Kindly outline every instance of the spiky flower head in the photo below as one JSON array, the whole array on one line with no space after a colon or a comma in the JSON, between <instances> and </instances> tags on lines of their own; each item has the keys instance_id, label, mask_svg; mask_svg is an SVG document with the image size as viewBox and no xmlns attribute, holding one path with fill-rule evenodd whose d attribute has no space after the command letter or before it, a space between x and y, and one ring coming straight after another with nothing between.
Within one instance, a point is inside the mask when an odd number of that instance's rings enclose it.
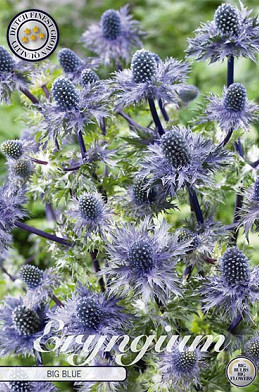
<instances>
[{"instance_id":1,"label":"spiky flower head","mask_svg":"<svg viewBox=\"0 0 259 392\"><path fill-rule=\"evenodd\" d=\"M69 211L70 216L75 219L75 223L74 230L76 234L83 232L89 234L92 232L100 231L101 234L105 230L107 225L110 221L111 213L109 206L104 201L102 197L99 193L95 192L95 193L86 192L78 199L74 199L74 203Z\"/></svg>"},{"instance_id":2,"label":"spiky flower head","mask_svg":"<svg viewBox=\"0 0 259 392\"><path fill-rule=\"evenodd\" d=\"M92 298L92 299L83 298L79 300L77 304L76 311L77 316L83 325L87 328L93 329L94 330L98 329L98 327L101 321L103 315L102 314L101 308L99 303Z\"/></svg>"},{"instance_id":3,"label":"spiky flower head","mask_svg":"<svg viewBox=\"0 0 259 392\"><path fill-rule=\"evenodd\" d=\"M15 66L15 62L13 58L10 54L4 47L0 46L0 73L3 72L11 72L13 71Z\"/></svg>"},{"instance_id":4,"label":"spiky flower head","mask_svg":"<svg viewBox=\"0 0 259 392\"><path fill-rule=\"evenodd\" d=\"M10 388L12 392L31 392L32 390L32 386L30 382L24 381L12 381L14 382L10 382Z\"/></svg>"},{"instance_id":5,"label":"spiky flower head","mask_svg":"<svg viewBox=\"0 0 259 392\"><path fill-rule=\"evenodd\" d=\"M9 158L14 159L18 159L22 156L23 152L23 148L22 143L18 140L7 140L3 142L1 146L2 152Z\"/></svg>"},{"instance_id":6,"label":"spiky flower head","mask_svg":"<svg viewBox=\"0 0 259 392\"><path fill-rule=\"evenodd\" d=\"M188 241L189 243L188 248L190 249L185 253L191 253L198 248L201 244L201 242L198 236L198 235L187 229L183 228L178 231L178 240L179 242L183 242Z\"/></svg>"},{"instance_id":7,"label":"spiky flower head","mask_svg":"<svg viewBox=\"0 0 259 392\"><path fill-rule=\"evenodd\" d=\"M240 112L245 109L246 102L247 96L246 88L240 83L232 83L228 88L225 95L224 102L225 107L231 111Z\"/></svg>"},{"instance_id":8,"label":"spiky flower head","mask_svg":"<svg viewBox=\"0 0 259 392\"><path fill-rule=\"evenodd\" d=\"M128 316L125 312L125 309L119 305L120 298L113 295L108 291L105 293L100 293L94 292L91 288L83 286L79 282L75 293L63 303L65 305L61 308L57 308L49 312L49 316L51 320L60 320L64 322L64 326L61 339L66 339L66 336L73 334L87 336L93 334L97 336L110 335L118 334L118 332L122 332L123 327L128 325ZM70 345L69 350L74 349ZM74 344L78 347L77 343Z\"/></svg>"},{"instance_id":9,"label":"spiky flower head","mask_svg":"<svg viewBox=\"0 0 259 392\"><path fill-rule=\"evenodd\" d=\"M27 288L27 292L24 301L26 306L33 307L37 306L47 301L52 295L54 290L60 283L60 279L52 268L44 270L44 271L35 266L31 265L23 265L20 270L19 275L22 281L26 284Z\"/></svg>"},{"instance_id":10,"label":"spiky flower head","mask_svg":"<svg viewBox=\"0 0 259 392\"><path fill-rule=\"evenodd\" d=\"M215 24L217 29L220 34L227 35L236 35L238 34L240 30L239 23L239 18L238 13L236 8L230 4L225 3L221 5L220 5L216 11L214 17Z\"/></svg>"},{"instance_id":11,"label":"spiky flower head","mask_svg":"<svg viewBox=\"0 0 259 392\"><path fill-rule=\"evenodd\" d=\"M137 47L142 47L141 38L143 34L139 26L139 22L135 21L129 13L129 6L125 6L118 10L108 10L104 12L99 23L91 25L88 30L84 32L81 39L85 47L96 53L105 64L108 64L112 61L119 62L122 60L128 62L133 49Z\"/></svg>"},{"instance_id":12,"label":"spiky flower head","mask_svg":"<svg viewBox=\"0 0 259 392\"><path fill-rule=\"evenodd\" d=\"M99 80L99 76L96 73L96 72L90 69L86 69L82 72L81 76L82 86L84 87L86 87L90 84L97 82Z\"/></svg>"},{"instance_id":13,"label":"spiky flower head","mask_svg":"<svg viewBox=\"0 0 259 392\"><path fill-rule=\"evenodd\" d=\"M102 14L101 21L101 25L102 29L103 37L109 40L115 40L121 33L122 28L121 27L121 20L118 12L112 9L106 11Z\"/></svg>"},{"instance_id":14,"label":"spiky flower head","mask_svg":"<svg viewBox=\"0 0 259 392\"><path fill-rule=\"evenodd\" d=\"M259 48L258 34L259 32L259 23L257 17L251 17L251 11L246 9L240 1L240 8L236 8L229 4L223 4L216 10L213 22L201 23L200 27L195 32L195 37L188 40L189 44L187 51L189 56L203 61L209 59L211 63L225 58L230 56L239 57L244 57L249 58L256 62L256 54Z\"/></svg>"},{"instance_id":15,"label":"spiky flower head","mask_svg":"<svg viewBox=\"0 0 259 392\"><path fill-rule=\"evenodd\" d=\"M165 156L169 163L173 165L173 167L177 168L181 167L186 166L190 163L190 154L187 143L181 134L176 130L172 130L165 133L161 138L161 144L162 150Z\"/></svg>"},{"instance_id":16,"label":"spiky flower head","mask_svg":"<svg viewBox=\"0 0 259 392\"><path fill-rule=\"evenodd\" d=\"M227 249L223 256L221 260L222 272L223 276L227 283L231 286L248 283L250 274L249 269L248 260L244 253L236 247L232 247Z\"/></svg>"},{"instance_id":17,"label":"spiky flower head","mask_svg":"<svg viewBox=\"0 0 259 392\"><path fill-rule=\"evenodd\" d=\"M254 202L255 201L259 203L259 178L258 176L254 184L253 195Z\"/></svg>"},{"instance_id":18,"label":"spiky flower head","mask_svg":"<svg viewBox=\"0 0 259 392\"><path fill-rule=\"evenodd\" d=\"M185 86L185 82L189 68L189 65L185 62L178 61L173 58L167 58L164 62L155 54L143 49L136 52L133 56L130 69L126 69L115 73L115 83L116 90L118 90L116 106L119 108L128 106L132 104L138 104L143 100L147 100L150 98L157 100L162 99L163 101L175 103L177 106L179 103L178 91Z\"/></svg>"},{"instance_id":19,"label":"spiky flower head","mask_svg":"<svg viewBox=\"0 0 259 392\"><path fill-rule=\"evenodd\" d=\"M19 159L11 165L11 170L13 173L15 175L24 179L28 178L31 175L32 171L32 166L30 161L25 159Z\"/></svg>"},{"instance_id":20,"label":"spiky flower head","mask_svg":"<svg viewBox=\"0 0 259 392\"><path fill-rule=\"evenodd\" d=\"M74 85L69 79L60 77L54 81L52 88L52 92L53 98L59 108L63 111L65 111L75 109L78 107L79 100L79 96Z\"/></svg>"},{"instance_id":21,"label":"spiky flower head","mask_svg":"<svg viewBox=\"0 0 259 392\"><path fill-rule=\"evenodd\" d=\"M251 101L247 100L247 95L245 87L240 83L233 83L228 88L224 88L222 98L218 97L217 95L211 94L207 97L208 104L206 109L204 111L204 115L201 119L201 122L216 121L222 130L229 131L230 129L235 130L242 128L248 131L250 123L256 122L259 111L259 107Z\"/></svg>"},{"instance_id":22,"label":"spiky flower head","mask_svg":"<svg viewBox=\"0 0 259 392\"><path fill-rule=\"evenodd\" d=\"M0 46L0 102L9 103L12 92L22 89L21 88L26 88L29 82L28 75L28 71L30 70L30 66L28 62L20 61L16 61L8 51L4 47Z\"/></svg>"},{"instance_id":23,"label":"spiky flower head","mask_svg":"<svg viewBox=\"0 0 259 392\"><path fill-rule=\"evenodd\" d=\"M39 268L32 265L24 265L20 270L20 276L24 283L31 289L35 288L39 286L42 280L43 276L43 270L42 272Z\"/></svg>"},{"instance_id":24,"label":"spiky flower head","mask_svg":"<svg viewBox=\"0 0 259 392\"><path fill-rule=\"evenodd\" d=\"M8 383L1 383L1 392L57 392L57 391L56 387L52 384L48 382L39 382L19 381L13 381Z\"/></svg>"},{"instance_id":25,"label":"spiky flower head","mask_svg":"<svg viewBox=\"0 0 259 392\"><path fill-rule=\"evenodd\" d=\"M199 91L197 87L192 85L187 85L178 90L178 95L181 101L181 103L187 104L193 100L199 95Z\"/></svg>"},{"instance_id":26,"label":"spiky flower head","mask_svg":"<svg viewBox=\"0 0 259 392\"><path fill-rule=\"evenodd\" d=\"M10 233L15 226L16 220L22 219L25 215L23 205L26 201L24 188L22 187L15 191L12 186L2 186L0 189L0 252L2 253L5 248L6 250L11 242L12 238Z\"/></svg>"},{"instance_id":27,"label":"spiky flower head","mask_svg":"<svg viewBox=\"0 0 259 392\"><path fill-rule=\"evenodd\" d=\"M32 308L26 305L23 298L15 298L11 296L6 296L0 310L0 319L1 323L0 330L0 345L1 355L26 355L28 354L33 355L34 351L34 340L41 336L46 323L46 307L44 306L36 307Z\"/></svg>"},{"instance_id":28,"label":"spiky flower head","mask_svg":"<svg viewBox=\"0 0 259 392\"><path fill-rule=\"evenodd\" d=\"M58 58L59 62L65 73L75 72L77 69L81 64L81 59L77 56L75 52L70 49L66 48L62 48L59 52L58 54Z\"/></svg>"},{"instance_id":29,"label":"spiky flower head","mask_svg":"<svg viewBox=\"0 0 259 392\"><path fill-rule=\"evenodd\" d=\"M229 247L220 259L219 274L214 273L205 284L202 290L205 301L205 311L215 306L215 310L220 314L232 318L238 314L250 317L250 306L259 300L258 284L259 270L257 267L251 268L249 266L247 258L241 250L236 247Z\"/></svg>"},{"instance_id":30,"label":"spiky flower head","mask_svg":"<svg viewBox=\"0 0 259 392\"><path fill-rule=\"evenodd\" d=\"M103 205L100 200L99 198L92 194L87 194L87 193L80 197L79 202L79 210L82 217L84 219L88 220L88 219L93 221L97 220L102 213Z\"/></svg>"},{"instance_id":31,"label":"spiky flower head","mask_svg":"<svg viewBox=\"0 0 259 392\"><path fill-rule=\"evenodd\" d=\"M132 59L131 66L133 76L133 80L137 83L145 83L152 80L154 77L156 73L157 69L157 62L155 58L153 53L152 53L147 50L142 49L142 50L137 51L134 55Z\"/></svg>"},{"instance_id":32,"label":"spiky flower head","mask_svg":"<svg viewBox=\"0 0 259 392\"><path fill-rule=\"evenodd\" d=\"M190 387L191 383L197 385L198 381L198 377L200 370L203 366L201 352L197 349L191 352L188 347L184 347L180 349L180 344L176 342L173 346L171 352L167 352L162 354L160 364L160 370L162 374L162 383L166 383L180 391Z\"/></svg>"},{"instance_id":33,"label":"spiky flower head","mask_svg":"<svg viewBox=\"0 0 259 392\"><path fill-rule=\"evenodd\" d=\"M148 185L148 180L144 177L140 177L140 176L135 178L132 189L134 200L137 205L141 205L147 203L151 203L155 200L156 194L156 192L154 188L149 190Z\"/></svg>"},{"instance_id":34,"label":"spiky flower head","mask_svg":"<svg viewBox=\"0 0 259 392\"><path fill-rule=\"evenodd\" d=\"M14 327L20 335L29 336L39 331L41 327L41 322L39 317L35 311L24 306L19 305L12 311L12 316Z\"/></svg>"},{"instance_id":35,"label":"spiky flower head","mask_svg":"<svg viewBox=\"0 0 259 392\"><path fill-rule=\"evenodd\" d=\"M259 336L255 337L246 342L244 351L246 356L252 360L256 365L259 363Z\"/></svg>"},{"instance_id":36,"label":"spiky flower head","mask_svg":"<svg viewBox=\"0 0 259 392\"><path fill-rule=\"evenodd\" d=\"M255 181L251 186L244 194L244 202L242 208L240 212L240 226L243 226L245 233L248 239L249 231L253 229L256 233L259 229L259 177L257 177Z\"/></svg>"},{"instance_id":37,"label":"spiky flower head","mask_svg":"<svg viewBox=\"0 0 259 392\"><path fill-rule=\"evenodd\" d=\"M179 254L184 253L187 245L178 243L174 235L169 234L169 227L164 220L161 225L156 227L146 218L140 223L139 227L128 225L121 228L117 228L114 232L110 233L111 237L111 243L107 243L107 248L109 256L109 261L108 266L102 272L108 276L109 282L109 286L112 292L120 292L127 293L134 296L141 296L144 301L152 300L156 295L161 302L165 302L171 294L179 294L178 280L175 271L175 265Z\"/></svg>"},{"instance_id":38,"label":"spiky flower head","mask_svg":"<svg viewBox=\"0 0 259 392\"><path fill-rule=\"evenodd\" d=\"M146 154L144 158L140 172L144 177L148 178L150 188L156 185L160 185L167 196L175 197L177 191L189 184L202 183L213 183L211 173L221 168L229 160L229 155L222 149L218 149L214 146L212 141L204 139L200 134L193 133L189 128L181 127L172 127L172 130L166 132L157 142L152 145L148 146Z\"/></svg>"}]
</instances>

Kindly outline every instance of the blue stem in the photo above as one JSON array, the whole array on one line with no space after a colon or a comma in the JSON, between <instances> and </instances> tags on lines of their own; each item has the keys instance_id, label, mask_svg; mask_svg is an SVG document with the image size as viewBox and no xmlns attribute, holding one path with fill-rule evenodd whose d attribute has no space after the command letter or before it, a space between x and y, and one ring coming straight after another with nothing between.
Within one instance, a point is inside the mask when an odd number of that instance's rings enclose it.
<instances>
[{"instance_id":1,"label":"blue stem","mask_svg":"<svg viewBox=\"0 0 259 392\"><path fill-rule=\"evenodd\" d=\"M150 109L155 125L157 128L160 135L161 137L165 132L161 122L157 112L154 100L151 98L149 98L148 101Z\"/></svg>"}]
</instances>

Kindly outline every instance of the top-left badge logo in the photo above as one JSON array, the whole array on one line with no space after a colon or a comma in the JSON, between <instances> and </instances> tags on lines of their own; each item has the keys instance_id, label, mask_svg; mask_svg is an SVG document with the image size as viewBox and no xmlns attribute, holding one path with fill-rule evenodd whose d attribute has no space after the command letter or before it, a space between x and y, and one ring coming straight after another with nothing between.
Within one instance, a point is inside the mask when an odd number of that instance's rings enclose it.
<instances>
[{"instance_id":1,"label":"top-left badge logo","mask_svg":"<svg viewBox=\"0 0 259 392\"><path fill-rule=\"evenodd\" d=\"M15 55L24 60L31 61L39 61L44 59L51 55L55 50L58 44L59 36L59 32L58 27L54 19L44 11L35 9L28 10L25 10L16 15L9 24L7 31L7 40L11 50L12 50Z\"/></svg>"}]
</instances>

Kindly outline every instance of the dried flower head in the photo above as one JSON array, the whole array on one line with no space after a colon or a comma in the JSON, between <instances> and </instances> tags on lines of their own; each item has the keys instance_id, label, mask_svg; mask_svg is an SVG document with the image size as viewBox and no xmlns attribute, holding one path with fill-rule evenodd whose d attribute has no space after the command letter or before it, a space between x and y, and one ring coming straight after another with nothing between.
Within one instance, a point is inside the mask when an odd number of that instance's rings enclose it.
<instances>
[{"instance_id":1,"label":"dried flower head","mask_svg":"<svg viewBox=\"0 0 259 392\"><path fill-rule=\"evenodd\" d=\"M245 355L250 359L257 365L258 365L259 361L259 337L258 336L254 337L246 342L244 350Z\"/></svg>"},{"instance_id":2,"label":"dried flower head","mask_svg":"<svg viewBox=\"0 0 259 392\"><path fill-rule=\"evenodd\" d=\"M90 69L86 69L82 72L81 77L81 82L83 87L87 87L88 85L96 82L99 81L99 77L96 73L96 72Z\"/></svg>"},{"instance_id":3,"label":"dried flower head","mask_svg":"<svg viewBox=\"0 0 259 392\"><path fill-rule=\"evenodd\" d=\"M259 111L259 107L255 104L247 99L247 95L246 88L240 83L232 83L228 88L224 88L223 93L223 97L221 98L213 94L212 94L207 98L208 102L208 106L205 110L205 114L201 121L201 122L212 121L216 121L223 130L228 131L231 129L236 130L239 128L249 129L249 124L255 121L257 117Z\"/></svg>"},{"instance_id":4,"label":"dried flower head","mask_svg":"<svg viewBox=\"0 0 259 392\"><path fill-rule=\"evenodd\" d=\"M90 58L81 59L75 52L68 48L62 48L58 53L58 57L59 63L66 75L66 77L76 81L80 79L82 71L87 67L90 68L94 68L98 67L100 63L98 59L89 57Z\"/></svg>"},{"instance_id":5,"label":"dried flower head","mask_svg":"<svg viewBox=\"0 0 259 392\"><path fill-rule=\"evenodd\" d=\"M255 61L255 54L258 52L259 46L258 34L259 30L259 24L257 18L251 18L250 16L251 12L246 9L240 1L240 9L237 8L227 3L219 6L215 13L214 19L212 22L202 23L200 27L195 32L195 37L188 40L189 44L187 51L188 55L199 60L204 60L209 59L211 63L219 60L223 60L225 57L233 55L235 57L248 57Z\"/></svg>"},{"instance_id":6,"label":"dried flower head","mask_svg":"<svg viewBox=\"0 0 259 392\"><path fill-rule=\"evenodd\" d=\"M99 23L90 26L83 34L81 40L86 48L91 50L96 53L105 64L108 64L113 61L117 63L124 59L128 63L132 50L136 47L141 47L141 37L143 34L139 27L139 22L132 20L132 16L130 15L128 6L124 6L118 11L112 10L108 10L104 12Z\"/></svg>"}]
</instances>

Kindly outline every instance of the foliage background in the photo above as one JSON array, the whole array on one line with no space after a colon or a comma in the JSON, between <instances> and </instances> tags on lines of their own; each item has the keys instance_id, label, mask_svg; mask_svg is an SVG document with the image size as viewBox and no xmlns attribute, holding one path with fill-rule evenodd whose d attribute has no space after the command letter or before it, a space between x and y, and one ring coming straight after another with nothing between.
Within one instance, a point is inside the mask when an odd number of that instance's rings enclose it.
<instances>
[{"instance_id":1,"label":"foliage background","mask_svg":"<svg viewBox=\"0 0 259 392\"><path fill-rule=\"evenodd\" d=\"M220 5L222 1L210 0L139 0L126 2L121 0L79 0L75 2L71 0L44 0L40 2L31 0L11 1L0 0L0 44L6 46L5 34L9 22L14 15L21 10L31 8L39 8L46 11L52 15L58 23L60 31L60 40L58 49L51 57L52 62L57 62L56 54L59 48L68 47L74 50L83 57L90 54L81 45L78 41L80 36L89 24L99 18L104 10L111 8L116 9L128 3L135 18L141 21L143 30L147 32L147 36L144 40L144 47L158 53L161 58L172 56L180 59L184 59L184 51L187 47L187 37L192 36L193 31L201 21L212 20L215 9ZM197 86L201 92L198 99L186 109L182 110L180 114L185 121L193 117L192 111L203 98L203 94L210 92L220 93L226 80L226 63L210 64L199 62L192 64L192 70L188 82ZM21 129L22 107L17 96L14 96L12 105L0 107L0 143L4 140L18 137ZM235 61L235 80L243 83L247 89L249 99L253 99L259 103L259 88L258 65L247 59L240 59ZM23 260L36 252L36 264L44 266L47 258L46 250L38 243L32 245L28 240L27 235L17 230L15 234L15 244L19 250L20 255L15 253L14 257ZM218 218L222 223L231 224L235 197L233 191L226 189L225 197L218 210ZM244 138L244 142L246 153L250 150L250 157L252 161L258 159L259 153L254 146L259 146L259 122L251 130ZM45 218L44 206L39 202L32 206L30 223L42 229L49 225ZM250 247L250 254L254 264L259 264L258 256L259 248L258 237L251 236ZM0 298L12 290L14 284L6 281L6 277L0 274ZM29 360L8 358L0 361L0 365L22 364L34 364ZM259 14L259 4L257 0L248 0L244 2L248 8L253 8L255 14ZM2 181L6 171L5 159L1 155L0 160L0 180ZM189 206L181 210L179 217L175 212L175 223L189 213ZM246 391L258 391L258 382L252 386L242 389ZM103 71L103 76L107 76L107 68ZM64 390L69 391L69 385L64 386ZM240 237L239 241L243 242L245 237ZM126 127L126 123L122 123L121 127ZM238 5L237 0L231 3ZM254 147L255 155L251 153ZM44 363L48 363L47 356ZM235 387L230 390L235 392Z\"/></svg>"}]
</instances>

